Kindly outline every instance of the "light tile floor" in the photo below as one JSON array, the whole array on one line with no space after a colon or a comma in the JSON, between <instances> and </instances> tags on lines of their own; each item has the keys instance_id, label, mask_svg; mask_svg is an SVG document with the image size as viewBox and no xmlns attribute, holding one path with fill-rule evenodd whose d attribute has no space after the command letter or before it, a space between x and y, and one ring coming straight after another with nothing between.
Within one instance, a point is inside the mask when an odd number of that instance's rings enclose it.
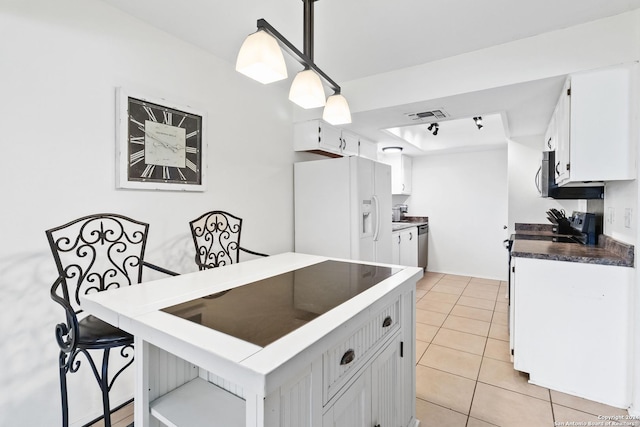
<instances>
[{"instance_id":1,"label":"light tile floor","mask_svg":"<svg viewBox=\"0 0 640 427\"><path fill-rule=\"evenodd\" d=\"M626 419L619 419L617 423L608 424L598 416L627 416L627 411L568 395L530 384L526 375L514 370L509 353L507 282L427 272L417 285L416 320L416 367L417 415L422 427L483 427L490 426L513 427L549 427L564 425L600 425L639 426Z\"/></svg>"},{"instance_id":2,"label":"light tile floor","mask_svg":"<svg viewBox=\"0 0 640 427\"><path fill-rule=\"evenodd\" d=\"M132 427L134 420L133 406L133 402L132 402L111 414L111 423L112 427ZM104 427L104 422L105 421L101 420L89 426L92 427Z\"/></svg>"}]
</instances>

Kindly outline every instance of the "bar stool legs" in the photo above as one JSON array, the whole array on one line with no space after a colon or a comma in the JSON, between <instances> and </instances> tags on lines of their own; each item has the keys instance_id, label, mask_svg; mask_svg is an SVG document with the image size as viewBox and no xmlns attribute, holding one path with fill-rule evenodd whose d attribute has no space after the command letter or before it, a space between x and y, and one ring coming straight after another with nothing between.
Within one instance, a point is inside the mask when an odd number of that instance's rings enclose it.
<instances>
[{"instance_id":1,"label":"bar stool legs","mask_svg":"<svg viewBox=\"0 0 640 427\"><path fill-rule=\"evenodd\" d=\"M67 383L66 376L68 372L74 373L78 371L81 363L76 358L79 353L83 353L86 357L90 365L96 380L101 389L104 427L111 427L111 411L109 393L113 384L118 376L129 366L133 363L134 360L132 355L127 354L127 350L132 351L133 345L126 345L119 351L124 358L132 357L114 376L110 382L108 373L110 348L103 349L103 357L102 361L101 372L98 372L96 365L87 350L83 349L78 349L71 353L60 352L59 359L59 368L62 406L62 427L69 427L68 402Z\"/></svg>"},{"instance_id":2,"label":"bar stool legs","mask_svg":"<svg viewBox=\"0 0 640 427\"><path fill-rule=\"evenodd\" d=\"M108 365L110 348L106 348L103 355L102 372L101 378L98 380L102 393L103 406L104 422L105 427L111 427L111 421L110 416L111 414L109 396L109 392L110 388L108 380Z\"/></svg>"},{"instance_id":3,"label":"bar stool legs","mask_svg":"<svg viewBox=\"0 0 640 427\"><path fill-rule=\"evenodd\" d=\"M66 373L68 370L68 366L67 362L68 354L60 350L59 359L59 371L61 392L62 408L62 427L68 427L69 423L68 416L68 401L67 390Z\"/></svg>"}]
</instances>

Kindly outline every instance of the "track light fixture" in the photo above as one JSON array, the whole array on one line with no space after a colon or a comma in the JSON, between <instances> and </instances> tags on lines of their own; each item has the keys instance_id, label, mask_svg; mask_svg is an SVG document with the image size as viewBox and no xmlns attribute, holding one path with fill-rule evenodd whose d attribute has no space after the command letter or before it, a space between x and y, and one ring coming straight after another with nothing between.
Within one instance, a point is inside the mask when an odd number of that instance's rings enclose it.
<instances>
[{"instance_id":1,"label":"track light fixture","mask_svg":"<svg viewBox=\"0 0 640 427\"><path fill-rule=\"evenodd\" d=\"M290 89L289 96L290 100L305 109L324 106L323 119L333 125L351 123L351 115L347 101L341 94L341 88L313 62L313 3L318 0L302 0L304 5L304 47L302 53L264 19L258 19L257 24L257 32L250 35L246 38L238 54L236 66L237 71L253 79L265 84L273 82L287 78L287 71L282 52L283 48L305 68L297 74ZM325 99L324 89L321 79L333 90L334 94Z\"/></svg>"},{"instance_id":2,"label":"track light fixture","mask_svg":"<svg viewBox=\"0 0 640 427\"><path fill-rule=\"evenodd\" d=\"M439 129L439 124L437 123L431 123L428 127L428 131L431 131L434 136L437 136Z\"/></svg>"},{"instance_id":3,"label":"track light fixture","mask_svg":"<svg viewBox=\"0 0 640 427\"><path fill-rule=\"evenodd\" d=\"M473 119L478 129L481 129L483 127L483 123L482 118L481 116L477 116L479 117L474 117Z\"/></svg>"}]
</instances>

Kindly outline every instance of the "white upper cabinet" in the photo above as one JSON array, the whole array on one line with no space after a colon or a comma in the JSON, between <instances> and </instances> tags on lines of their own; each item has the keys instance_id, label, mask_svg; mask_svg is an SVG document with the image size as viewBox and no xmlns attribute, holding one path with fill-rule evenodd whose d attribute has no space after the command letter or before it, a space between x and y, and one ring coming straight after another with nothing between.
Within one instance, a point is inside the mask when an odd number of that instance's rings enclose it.
<instances>
[{"instance_id":1,"label":"white upper cabinet","mask_svg":"<svg viewBox=\"0 0 640 427\"><path fill-rule=\"evenodd\" d=\"M361 156L376 160L376 146L370 141L365 140L356 134L333 126L321 120L312 120L294 124L294 151L308 151L333 157L348 156Z\"/></svg>"},{"instance_id":2,"label":"white upper cabinet","mask_svg":"<svg viewBox=\"0 0 640 427\"><path fill-rule=\"evenodd\" d=\"M399 154L401 155L385 155L381 161L392 166L392 194L397 195L410 195L412 190L412 158L406 155Z\"/></svg>"},{"instance_id":3,"label":"white upper cabinet","mask_svg":"<svg viewBox=\"0 0 640 427\"><path fill-rule=\"evenodd\" d=\"M359 148L359 156L367 158L373 160L378 160L377 152L377 148L376 144L371 141L364 138L360 137L359 142L360 143Z\"/></svg>"},{"instance_id":4,"label":"white upper cabinet","mask_svg":"<svg viewBox=\"0 0 640 427\"><path fill-rule=\"evenodd\" d=\"M600 181L627 180L635 178L635 157L633 152L632 99L632 82L634 66L619 66L571 75L568 79L557 105L545 138L546 149L556 149L556 182L560 185L579 182Z\"/></svg>"},{"instance_id":5,"label":"white upper cabinet","mask_svg":"<svg viewBox=\"0 0 640 427\"><path fill-rule=\"evenodd\" d=\"M348 156L355 155L356 157L359 153L359 139L358 135L352 133L347 131L342 130L341 134L342 146L341 150L343 155Z\"/></svg>"},{"instance_id":6,"label":"white upper cabinet","mask_svg":"<svg viewBox=\"0 0 640 427\"><path fill-rule=\"evenodd\" d=\"M294 126L294 151L320 151L336 155L342 155L342 148L343 144L342 137L342 133L340 129L332 126L320 120L315 120L297 123Z\"/></svg>"}]
</instances>

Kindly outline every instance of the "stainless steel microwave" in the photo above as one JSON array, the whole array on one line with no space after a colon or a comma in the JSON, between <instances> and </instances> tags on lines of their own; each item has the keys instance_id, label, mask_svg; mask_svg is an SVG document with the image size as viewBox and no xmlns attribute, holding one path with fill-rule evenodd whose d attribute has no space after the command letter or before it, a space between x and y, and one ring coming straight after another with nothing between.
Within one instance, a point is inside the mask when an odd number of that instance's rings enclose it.
<instances>
[{"instance_id":1,"label":"stainless steel microwave","mask_svg":"<svg viewBox=\"0 0 640 427\"><path fill-rule=\"evenodd\" d=\"M604 199L604 187L591 185L585 183L578 186L558 186L555 181L556 170L555 151L544 151L543 153L541 166L538 171L536 178L536 184L542 197L547 197L557 199Z\"/></svg>"}]
</instances>

